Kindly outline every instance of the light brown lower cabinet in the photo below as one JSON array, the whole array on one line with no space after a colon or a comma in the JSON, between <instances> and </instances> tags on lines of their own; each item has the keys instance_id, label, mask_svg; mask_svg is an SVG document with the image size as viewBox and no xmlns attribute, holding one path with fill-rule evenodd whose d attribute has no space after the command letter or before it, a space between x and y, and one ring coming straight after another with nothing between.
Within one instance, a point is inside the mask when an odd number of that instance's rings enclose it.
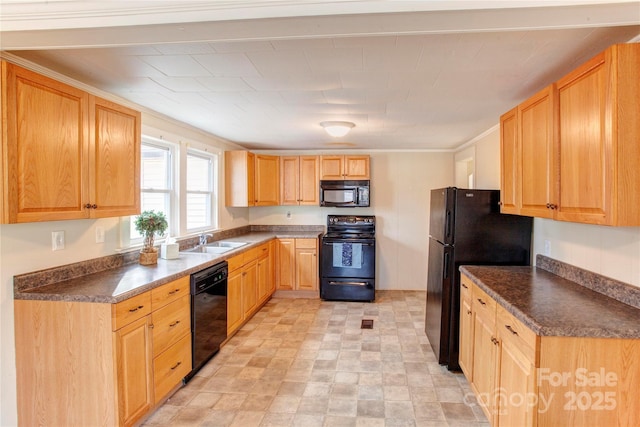
<instances>
[{"instance_id":1,"label":"light brown lower cabinet","mask_svg":"<svg viewBox=\"0 0 640 427\"><path fill-rule=\"evenodd\" d=\"M274 257L271 253L272 244L268 242L249 250L228 260L229 272L227 282L227 332L230 337L239 327L253 316L269 299L273 293L273 263Z\"/></svg>"},{"instance_id":2,"label":"light brown lower cabinet","mask_svg":"<svg viewBox=\"0 0 640 427\"><path fill-rule=\"evenodd\" d=\"M308 238L280 238L277 242L277 289L282 290L297 290L318 291L318 239Z\"/></svg>"},{"instance_id":3,"label":"light brown lower cabinet","mask_svg":"<svg viewBox=\"0 0 640 427\"><path fill-rule=\"evenodd\" d=\"M128 426L136 423L178 386L185 375L191 371L191 345L190 318L184 315L190 311L189 288L189 275L117 304L55 301L15 300L15 310L18 423L25 426L98 425Z\"/></svg>"},{"instance_id":4,"label":"light brown lower cabinet","mask_svg":"<svg viewBox=\"0 0 640 427\"><path fill-rule=\"evenodd\" d=\"M640 425L640 402L637 397L637 386L640 379L640 339L554 336L539 336L532 331L462 274L461 279L460 364L480 405L492 426L510 427L574 425L579 426L605 426ZM469 306L469 295L471 295L471 307L468 311L464 308Z\"/></svg>"}]
</instances>

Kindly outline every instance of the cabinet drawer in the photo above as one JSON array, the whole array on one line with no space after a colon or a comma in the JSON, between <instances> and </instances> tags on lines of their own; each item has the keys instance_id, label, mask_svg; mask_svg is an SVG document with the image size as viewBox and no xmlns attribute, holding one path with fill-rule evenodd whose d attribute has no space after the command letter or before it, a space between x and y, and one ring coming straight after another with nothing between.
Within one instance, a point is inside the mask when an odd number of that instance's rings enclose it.
<instances>
[{"instance_id":1,"label":"cabinet drawer","mask_svg":"<svg viewBox=\"0 0 640 427\"><path fill-rule=\"evenodd\" d=\"M250 249L243 254L243 264L245 264L252 261L257 259L260 253L260 247Z\"/></svg>"},{"instance_id":2,"label":"cabinet drawer","mask_svg":"<svg viewBox=\"0 0 640 427\"><path fill-rule=\"evenodd\" d=\"M498 336L504 341L508 341L523 352L523 353L532 363L536 362L537 335L505 309L501 306L497 307L497 324Z\"/></svg>"},{"instance_id":3,"label":"cabinet drawer","mask_svg":"<svg viewBox=\"0 0 640 427\"><path fill-rule=\"evenodd\" d=\"M175 344L154 359L154 379L155 403L160 402L175 386L179 384L182 380L191 370L191 335L187 334Z\"/></svg>"},{"instance_id":4,"label":"cabinet drawer","mask_svg":"<svg viewBox=\"0 0 640 427\"><path fill-rule=\"evenodd\" d=\"M315 249L317 246L317 239L296 239L295 241L295 245L296 249Z\"/></svg>"},{"instance_id":5,"label":"cabinet drawer","mask_svg":"<svg viewBox=\"0 0 640 427\"><path fill-rule=\"evenodd\" d=\"M477 285L473 284L472 289L472 304L473 310L477 313L481 313L486 316L491 316L495 319L496 308L497 304L495 300L478 287Z\"/></svg>"},{"instance_id":6,"label":"cabinet drawer","mask_svg":"<svg viewBox=\"0 0 640 427\"><path fill-rule=\"evenodd\" d=\"M155 310L182 297L190 294L190 276L186 276L156 288L151 291L152 303L152 310Z\"/></svg>"},{"instance_id":7,"label":"cabinet drawer","mask_svg":"<svg viewBox=\"0 0 640 427\"><path fill-rule=\"evenodd\" d=\"M472 287L474 286L472 281L467 277L463 274L461 274L460 294L463 299L471 301L472 297Z\"/></svg>"},{"instance_id":8,"label":"cabinet drawer","mask_svg":"<svg viewBox=\"0 0 640 427\"><path fill-rule=\"evenodd\" d=\"M151 311L151 292L147 292L128 299L119 303L112 305L112 325L114 331L144 316L148 315Z\"/></svg>"},{"instance_id":9,"label":"cabinet drawer","mask_svg":"<svg viewBox=\"0 0 640 427\"><path fill-rule=\"evenodd\" d=\"M262 245L257 248L258 250L258 258L263 258L269 255L269 245L268 243Z\"/></svg>"},{"instance_id":10,"label":"cabinet drawer","mask_svg":"<svg viewBox=\"0 0 640 427\"><path fill-rule=\"evenodd\" d=\"M241 268L244 263L244 256L242 255L237 255L227 260L228 264L228 268L229 272L231 272L237 269Z\"/></svg>"},{"instance_id":11,"label":"cabinet drawer","mask_svg":"<svg viewBox=\"0 0 640 427\"><path fill-rule=\"evenodd\" d=\"M151 316L153 327L153 355L157 356L179 340L190 331L190 296L188 295L153 312Z\"/></svg>"}]
</instances>

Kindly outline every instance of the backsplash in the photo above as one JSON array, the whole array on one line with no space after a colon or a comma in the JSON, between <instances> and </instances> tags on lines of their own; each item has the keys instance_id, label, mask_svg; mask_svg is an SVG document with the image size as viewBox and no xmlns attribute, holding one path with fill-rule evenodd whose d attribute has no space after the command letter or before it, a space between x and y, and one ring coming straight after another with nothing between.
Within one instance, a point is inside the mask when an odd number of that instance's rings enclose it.
<instances>
[{"instance_id":1,"label":"backsplash","mask_svg":"<svg viewBox=\"0 0 640 427\"><path fill-rule=\"evenodd\" d=\"M640 288L572 265L538 254L536 257L536 266L580 285L634 307L640 308Z\"/></svg>"},{"instance_id":2,"label":"backsplash","mask_svg":"<svg viewBox=\"0 0 640 427\"><path fill-rule=\"evenodd\" d=\"M87 260L14 276L14 291L20 291L43 286L103 271L120 267L138 262L139 256L139 248L130 251L103 257ZM321 225L248 225L231 229L214 231L205 233L213 236L208 238L210 242L237 237L252 232L300 232L309 231L322 233L325 227ZM189 249L199 244L199 237L195 236L177 240L180 250Z\"/></svg>"}]
</instances>

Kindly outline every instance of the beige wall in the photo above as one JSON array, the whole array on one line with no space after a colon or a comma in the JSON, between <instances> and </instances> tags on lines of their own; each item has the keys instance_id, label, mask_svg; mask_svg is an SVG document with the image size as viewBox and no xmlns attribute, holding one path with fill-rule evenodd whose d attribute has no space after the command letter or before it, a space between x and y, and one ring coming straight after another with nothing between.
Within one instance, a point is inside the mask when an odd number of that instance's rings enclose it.
<instances>
[{"instance_id":1,"label":"beige wall","mask_svg":"<svg viewBox=\"0 0 640 427\"><path fill-rule=\"evenodd\" d=\"M534 254L544 254L544 242L548 240L550 247L550 256L555 259L640 287L640 227L609 227L565 222L541 219L534 219ZM497 126L475 143L475 169L478 188L483 188L483 183L487 184L487 188L499 188L500 155L499 138L499 130Z\"/></svg>"},{"instance_id":2,"label":"beige wall","mask_svg":"<svg viewBox=\"0 0 640 427\"><path fill-rule=\"evenodd\" d=\"M426 270L428 251L428 233L430 189L453 185L453 153L407 152L373 152L371 156L371 207L367 208L348 209L292 206L250 208L250 219L252 224L317 224L326 225L327 214L352 214L375 215L377 223L376 234L377 248L377 257L376 288L381 289L411 289L426 290ZM286 212L291 212L291 220L286 219Z\"/></svg>"}]
</instances>

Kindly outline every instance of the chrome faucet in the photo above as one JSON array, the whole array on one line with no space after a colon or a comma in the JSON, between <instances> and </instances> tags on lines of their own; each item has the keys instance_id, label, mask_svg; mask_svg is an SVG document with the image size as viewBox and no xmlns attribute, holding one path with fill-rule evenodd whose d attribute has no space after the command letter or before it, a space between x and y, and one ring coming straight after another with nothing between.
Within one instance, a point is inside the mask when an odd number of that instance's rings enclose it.
<instances>
[{"instance_id":1,"label":"chrome faucet","mask_svg":"<svg viewBox=\"0 0 640 427\"><path fill-rule=\"evenodd\" d=\"M213 237L213 235L211 234L204 234L204 233L199 236L199 245L206 245L207 243L208 237Z\"/></svg>"}]
</instances>

